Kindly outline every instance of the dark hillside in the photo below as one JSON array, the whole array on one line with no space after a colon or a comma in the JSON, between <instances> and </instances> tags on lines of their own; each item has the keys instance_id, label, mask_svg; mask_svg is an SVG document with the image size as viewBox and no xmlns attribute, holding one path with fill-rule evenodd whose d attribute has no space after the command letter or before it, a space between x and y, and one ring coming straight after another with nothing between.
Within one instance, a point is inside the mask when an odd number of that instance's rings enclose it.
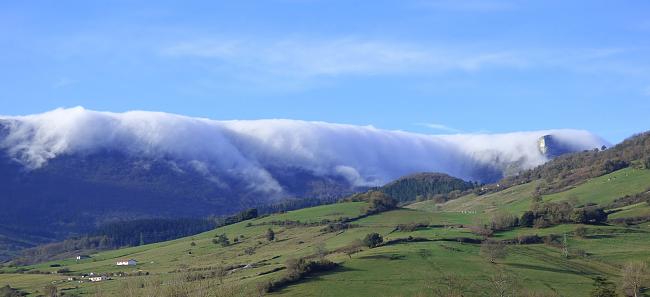
<instances>
[{"instance_id":1,"label":"dark hillside","mask_svg":"<svg viewBox=\"0 0 650 297\"><path fill-rule=\"evenodd\" d=\"M428 199L432 199L435 195L446 194L456 191L460 192L474 188L476 184L441 173L420 173L406 176L405 176L387 184L378 190L401 202Z\"/></svg>"}]
</instances>

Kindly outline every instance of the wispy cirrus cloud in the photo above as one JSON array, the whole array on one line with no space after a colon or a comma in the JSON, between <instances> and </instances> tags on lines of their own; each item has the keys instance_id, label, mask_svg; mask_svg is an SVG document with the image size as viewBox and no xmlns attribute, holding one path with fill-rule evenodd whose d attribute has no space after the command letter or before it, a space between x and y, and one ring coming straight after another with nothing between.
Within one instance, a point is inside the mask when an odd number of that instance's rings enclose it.
<instances>
[{"instance_id":1,"label":"wispy cirrus cloud","mask_svg":"<svg viewBox=\"0 0 650 297\"><path fill-rule=\"evenodd\" d=\"M364 39L351 37L316 39L294 38L268 39L226 38L208 37L166 43L157 47L157 53L163 58L184 61L198 60L204 69L209 70L203 80L207 80L207 85L218 85L227 88L239 88L243 85L247 91L252 86L266 90L294 91L335 83L339 77L402 76L418 77L473 74L490 71L548 71L563 72L581 75L600 75L604 73L612 75L644 77L650 75L647 65L631 62L629 56L640 56L648 52L645 48L609 47L597 48L520 48L490 44L458 44L446 42L434 43L417 43L405 41ZM230 83L222 83L226 79Z\"/></svg>"},{"instance_id":2,"label":"wispy cirrus cloud","mask_svg":"<svg viewBox=\"0 0 650 297\"><path fill-rule=\"evenodd\" d=\"M222 64L293 76L305 77L349 75L371 75L413 73L425 73L449 71L477 71L486 67L519 67L525 64L515 53L507 51L491 50L483 50L469 51L451 47L424 46L406 43L355 39L356 38L341 38L319 41L296 39L262 42L235 40L214 40L206 39L180 42L161 49L161 55L172 57L188 57L210 59Z\"/></svg>"},{"instance_id":3,"label":"wispy cirrus cloud","mask_svg":"<svg viewBox=\"0 0 650 297\"><path fill-rule=\"evenodd\" d=\"M435 123L417 123L418 126L421 126L426 127L433 130L439 131L445 133L461 133L464 131L443 124Z\"/></svg>"}]
</instances>

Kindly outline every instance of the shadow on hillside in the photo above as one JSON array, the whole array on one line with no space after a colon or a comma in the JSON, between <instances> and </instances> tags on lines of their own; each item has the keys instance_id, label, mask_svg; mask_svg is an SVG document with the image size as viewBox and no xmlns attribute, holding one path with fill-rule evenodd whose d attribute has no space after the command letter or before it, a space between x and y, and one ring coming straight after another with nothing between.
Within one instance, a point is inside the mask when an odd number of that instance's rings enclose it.
<instances>
[{"instance_id":1,"label":"shadow on hillside","mask_svg":"<svg viewBox=\"0 0 650 297\"><path fill-rule=\"evenodd\" d=\"M345 272L361 271L362 270L341 266L333 270L325 272L321 272L308 276L281 288L274 290L273 293L280 293L293 286L313 281L318 281L325 280L321 277L328 275Z\"/></svg>"},{"instance_id":2,"label":"shadow on hillside","mask_svg":"<svg viewBox=\"0 0 650 297\"><path fill-rule=\"evenodd\" d=\"M367 260L365 259L378 260L402 260L406 258L405 255L397 254L380 254L376 255L371 255L358 257L358 259L362 259Z\"/></svg>"},{"instance_id":3,"label":"shadow on hillside","mask_svg":"<svg viewBox=\"0 0 650 297\"><path fill-rule=\"evenodd\" d=\"M572 270L557 268L546 267L528 264L512 263L508 263L504 265L507 265L514 268L518 268L536 270L551 272L558 273L563 273L579 275L585 275L585 273L584 272Z\"/></svg>"},{"instance_id":4,"label":"shadow on hillside","mask_svg":"<svg viewBox=\"0 0 650 297\"><path fill-rule=\"evenodd\" d=\"M607 234L599 234L597 235L589 235L585 237L588 239L608 239L617 237L615 235Z\"/></svg>"}]
</instances>

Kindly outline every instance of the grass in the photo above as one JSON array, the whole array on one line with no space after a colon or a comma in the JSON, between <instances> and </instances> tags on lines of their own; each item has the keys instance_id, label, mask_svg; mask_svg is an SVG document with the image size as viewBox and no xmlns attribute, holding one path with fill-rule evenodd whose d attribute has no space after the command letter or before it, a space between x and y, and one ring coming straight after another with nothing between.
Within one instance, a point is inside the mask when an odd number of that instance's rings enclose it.
<instances>
[{"instance_id":1,"label":"grass","mask_svg":"<svg viewBox=\"0 0 650 297\"><path fill-rule=\"evenodd\" d=\"M617 209L618 211L608 216L610 219L625 218L644 216L650 216L650 205L644 202L624 207Z\"/></svg>"},{"instance_id":2,"label":"grass","mask_svg":"<svg viewBox=\"0 0 650 297\"><path fill-rule=\"evenodd\" d=\"M420 293L429 293L441 284L446 275L461 275L466 281L470 296L476 296L485 290L490 276L501 270L517 276L527 288L546 292L555 291L565 296L588 296L595 276L605 276L614 281L620 280L620 266L629 261L650 261L650 223L633 226L583 226L588 230L585 239L575 236L574 231L579 225L567 224L542 229L520 228L495 234L495 239L510 239L522 235L568 234L570 252L584 251L587 256L563 258L559 248L542 244L528 245L508 245L507 257L492 264L479 255L479 245L452 241L459 237L477 237L463 227L478 219L484 219L496 212L521 213L527 209L536 184L524 184L499 192L481 196L468 195L438 206L428 201L415 203L407 207L362 218L353 222L354 228L328 233L322 231L323 225L278 226L272 221L296 221L312 223L357 217L363 213L366 204L362 202L340 203L287 212L242 222L192 236L175 240L94 254L91 259L54 261L30 266L0 268L0 287L6 284L25 290L35 297L44 286L53 282L65 292L91 296L99 290L106 296L124 296L125 287L136 287L145 282L160 281L166 289L174 287L174 283L194 273L206 273L219 266L252 266L235 270L228 274L221 286L213 279L185 283L196 292L203 286L211 287L216 292L233 285L241 296L255 296L256 284L283 277L285 273L282 269L286 259L313 255L316 247L322 243L328 251L334 251L372 232L379 233L387 240L411 237L425 238L432 241L402 243L364 250L350 257L342 253L330 253L327 258L342 265L338 270L313 276L269 295L275 296L410 296ZM627 169L591 180L565 192L544 196L545 201L577 200L583 203L592 202L606 204L623 195L641 192L650 186L650 171ZM150 275L123 277L100 283L67 282L65 275L51 273L62 268L70 269L73 275L88 273L105 274L142 272ZM639 204L622 208L613 218L649 213L650 206ZM424 223L428 226L411 232L396 232L395 226L408 223ZM226 248L211 242L214 236L225 232L232 244ZM117 267L115 261L123 258L134 258L140 262L136 267ZM276 240L268 241L264 235L269 227L276 232ZM19 273L19 270L39 271L43 274ZM253 255L244 251L253 249ZM62 267L49 267L55 263Z\"/></svg>"}]
</instances>

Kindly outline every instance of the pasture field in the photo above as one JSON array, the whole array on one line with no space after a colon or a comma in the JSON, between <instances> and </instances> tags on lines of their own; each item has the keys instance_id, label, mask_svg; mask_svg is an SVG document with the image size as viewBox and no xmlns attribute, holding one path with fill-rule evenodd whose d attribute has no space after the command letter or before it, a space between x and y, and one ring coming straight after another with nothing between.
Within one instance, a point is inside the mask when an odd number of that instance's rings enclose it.
<instances>
[{"instance_id":1,"label":"pasture field","mask_svg":"<svg viewBox=\"0 0 650 297\"><path fill-rule=\"evenodd\" d=\"M629 226L564 224L545 228L518 228L493 234L494 240L513 240L525 235L567 237L568 259L562 255L562 247L556 243L508 244L504 247L506 255L492 263L481 254L480 237L470 232L468 226L489 219L496 211L519 215L528 209L535 184L530 183L482 196L471 194L437 206L431 201L418 202L405 207L368 216L362 216L367 206L366 202L347 202L309 208L248 220L192 236L165 242L96 253L83 260L68 259L27 266L5 266L0 268L0 286L9 285L35 296L42 294L46 285L53 284L68 296L257 296L259 285L285 277L287 260L303 257L314 259L318 249L327 251L324 257L341 265L332 271L316 273L265 294L272 296L436 296L435 291L444 289L450 278L462 282L467 296L481 296L489 288L492 275L506 275L517 286L529 290L562 296L589 296L596 276L604 277L617 284L621 279L621 266L630 261L650 261L650 223ZM624 195L639 193L650 187L650 170L625 169L593 179L566 191L543 197L544 201L559 201L568 200L605 205ZM349 255L341 250L374 231L383 237L385 244ZM648 204L633 204L612 214L612 218L634 217L650 213ZM111 275L111 280L95 283L78 281L83 274ZM328 222L347 218L349 226L338 230L326 230ZM117 260L130 258L138 260L138 266L115 266ZM219 234L226 234L231 245L223 246L212 241ZM275 240L268 241L265 234L270 227L275 233ZM397 230L398 225L418 224L411 230ZM220 270L226 271L221 280L212 272ZM580 237L575 231L582 226L586 231ZM181 290L187 295L173 295ZM76 277L76 281L68 281L67 277Z\"/></svg>"}]
</instances>

